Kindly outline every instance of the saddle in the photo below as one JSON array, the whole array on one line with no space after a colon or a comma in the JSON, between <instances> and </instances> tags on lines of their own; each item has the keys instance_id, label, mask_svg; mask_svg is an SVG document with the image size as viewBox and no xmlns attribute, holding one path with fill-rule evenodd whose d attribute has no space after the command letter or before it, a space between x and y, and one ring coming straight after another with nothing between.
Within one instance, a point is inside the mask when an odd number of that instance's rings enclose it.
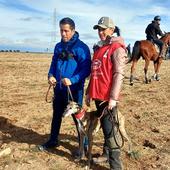
<instances>
[{"instance_id":1,"label":"saddle","mask_svg":"<svg viewBox=\"0 0 170 170\"><path fill-rule=\"evenodd\" d=\"M152 39L150 40L149 40L154 46L157 53L160 53L160 47L155 43L154 42Z\"/></svg>"},{"instance_id":2,"label":"saddle","mask_svg":"<svg viewBox=\"0 0 170 170\"><path fill-rule=\"evenodd\" d=\"M154 46L157 53L160 53L160 47L155 43L153 43Z\"/></svg>"}]
</instances>

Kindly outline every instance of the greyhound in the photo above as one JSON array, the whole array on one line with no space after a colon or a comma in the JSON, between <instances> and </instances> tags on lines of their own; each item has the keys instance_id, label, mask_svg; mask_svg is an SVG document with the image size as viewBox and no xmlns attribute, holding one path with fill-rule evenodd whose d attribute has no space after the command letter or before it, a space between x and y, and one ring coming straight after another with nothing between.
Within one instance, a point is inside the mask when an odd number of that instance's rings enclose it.
<instances>
[{"instance_id":1,"label":"greyhound","mask_svg":"<svg viewBox=\"0 0 170 170\"><path fill-rule=\"evenodd\" d=\"M92 158L92 150L93 136L93 132L97 133L99 131L100 127L100 119L96 116L95 111L88 112L80 106L80 105L73 101L70 101L65 110L63 114L63 117L67 117L70 115L74 114L75 117L78 123L78 129L80 133L80 141L79 148L81 155L80 160L84 155L85 154L87 156L88 162L86 169L90 169L90 165ZM119 110L118 110L117 114L117 118L119 123L119 129L121 134L128 142L128 153L130 154L132 151L132 145L131 141L126 132L124 124L125 120L124 116L123 116ZM87 152L84 150L84 140L87 136L88 141L88 145Z\"/></svg>"}]
</instances>

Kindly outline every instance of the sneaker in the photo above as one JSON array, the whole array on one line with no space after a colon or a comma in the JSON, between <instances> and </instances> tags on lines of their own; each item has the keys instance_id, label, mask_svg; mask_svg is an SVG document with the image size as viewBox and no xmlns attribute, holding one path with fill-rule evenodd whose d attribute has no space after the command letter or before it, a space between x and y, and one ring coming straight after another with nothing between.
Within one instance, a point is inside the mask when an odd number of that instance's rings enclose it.
<instances>
[{"instance_id":1,"label":"sneaker","mask_svg":"<svg viewBox=\"0 0 170 170\"><path fill-rule=\"evenodd\" d=\"M107 162L108 160L108 159L106 155L102 155L97 158L93 158L92 161L93 159L93 163L97 164Z\"/></svg>"},{"instance_id":2,"label":"sneaker","mask_svg":"<svg viewBox=\"0 0 170 170\"><path fill-rule=\"evenodd\" d=\"M40 151L44 151L50 149L51 148L58 147L59 146L58 142L54 142L48 141L47 142L41 145L39 145L37 146Z\"/></svg>"}]
</instances>

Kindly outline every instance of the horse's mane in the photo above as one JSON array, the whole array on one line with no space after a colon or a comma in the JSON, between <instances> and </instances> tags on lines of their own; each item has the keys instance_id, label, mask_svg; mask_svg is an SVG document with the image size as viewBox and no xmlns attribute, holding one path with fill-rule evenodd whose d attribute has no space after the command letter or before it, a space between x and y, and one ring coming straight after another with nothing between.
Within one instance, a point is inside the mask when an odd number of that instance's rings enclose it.
<instances>
[{"instance_id":1,"label":"horse's mane","mask_svg":"<svg viewBox=\"0 0 170 170\"><path fill-rule=\"evenodd\" d=\"M170 32L166 32L161 38L161 39L168 35L169 33L170 35Z\"/></svg>"}]
</instances>

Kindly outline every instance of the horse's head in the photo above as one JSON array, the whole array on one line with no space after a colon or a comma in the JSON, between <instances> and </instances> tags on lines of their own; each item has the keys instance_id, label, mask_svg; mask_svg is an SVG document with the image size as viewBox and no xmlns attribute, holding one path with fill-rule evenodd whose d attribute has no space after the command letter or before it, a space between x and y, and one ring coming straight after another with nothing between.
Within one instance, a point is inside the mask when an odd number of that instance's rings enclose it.
<instances>
[{"instance_id":1,"label":"horse's head","mask_svg":"<svg viewBox=\"0 0 170 170\"><path fill-rule=\"evenodd\" d=\"M170 46L170 32L169 32L165 33L165 34L161 39L166 45Z\"/></svg>"},{"instance_id":2,"label":"horse's head","mask_svg":"<svg viewBox=\"0 0 170 170\"><path fill-rule=\"evenodd\" d=\"M79 107L81 106L77 105L79 104L73 101L70 101L65 110L63 114L63 117L67 117L78 112L81 108Z\"/></svg>"}]
</instances>

